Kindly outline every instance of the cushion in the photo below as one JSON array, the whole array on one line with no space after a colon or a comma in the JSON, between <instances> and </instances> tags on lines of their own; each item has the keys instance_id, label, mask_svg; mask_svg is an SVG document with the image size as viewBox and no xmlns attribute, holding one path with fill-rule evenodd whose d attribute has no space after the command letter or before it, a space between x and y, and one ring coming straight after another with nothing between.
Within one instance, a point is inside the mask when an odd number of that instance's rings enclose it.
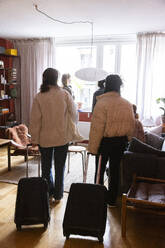
<instances>
[{"instance_id":1,"label":"cushion","mask_svg":"<svg viewBox=\"0 0 165 248\"><path fill-rule=\"evenodd\" d=\"M7 130L9 134L9 138L13 140L13 141L17 143L15 145L12 141L12 145L17 149L13 154L13 156L21 155L25 155L25 148L29 143L30 145L30 140L28 136L28 129L25 124L21 124L16 126L7 129ZM39 150L38 145L36 146L30 146L28 150L29 151L29 155L32 156L37 154L38 155ZM20 145L23 147L18 147L18 145Z\"/></svg>"},{"instance_id":2,"label":"cushion","mask_svg":"<svg viewBox=\"0 0 165 248\"><path fill-rule=\"evenodd\" d=\"M133 137L129 144L128 149L128 151L139 153L147 153L156 155L161 157L165 157L165 152L163 151L159 151L161 150L156 149L151 146L147 144L142 142L136 138L134 137Z\"/></svg>"},{"instance_id":3,"label":"cushion","mask_svg":"<svg viewBox=\"0 0 165 248\"><path fill-rule=\"evenodd\" d=\"M13 140L18 144L24 146L25 146L30 143L29 140L29 138L27 136L28 132L28 128L23 124L19 124L21 125L15 126L13 127L8 129L9 135L9 137Z\"/></svg>"},{"instance_id":4,"label":"cushion","mask_svg":"<svg viewBox=\"0 0 165 248\"><path fill-rule=\"evenodd\" d=\"M165 207L165 193L164 195L165 189L165 183L156 183L140 182L136 182L136 184L132 186L130 191L128 197L133 198L137 200L140 200L135 204L137 205L149 208L156 208L158 209L162 207ZM163 204L162 206L156 205L154 204L156 203ZM147 201L144 205L144 202L143 201ZM147 203L150 202L150 204Z\"/></svg>"},{"instance_id":5,"label":"cushion","mask_svg":"<svg viewBox=\"0 0 165 248\"><path fill-rule=\"evenodd\" d=\"M161 150L162 148L162 144L163 146L164 139L158 135L155 134L150 132L146 132L145 135L145 142L149 145L155 148Z\"/></svg>"},{"instance_id":6,"label":"cushion","mask_svg":"<svg viewBox=\"0 0 165 248\"><path fill-rule=\"evenodd\" d=\"M20 140L21 144L21 145L25 146L30 143L29 140L28 135L27 137L28 132L28 128L23 124L21 124L15 127L16 129L17 135Z\"/></svg>"},{"instance_id":7,"label":"cushion","mask_svg":"<svg viewBox=\"0 0 165 248\"><path fill-rule=\"evenodd\" d=\"M149 129L149 132L153 133L157 135L161 135L162 131L162 125L158 125L160 126L152 127Z\"/></svg>"}]
</instances>

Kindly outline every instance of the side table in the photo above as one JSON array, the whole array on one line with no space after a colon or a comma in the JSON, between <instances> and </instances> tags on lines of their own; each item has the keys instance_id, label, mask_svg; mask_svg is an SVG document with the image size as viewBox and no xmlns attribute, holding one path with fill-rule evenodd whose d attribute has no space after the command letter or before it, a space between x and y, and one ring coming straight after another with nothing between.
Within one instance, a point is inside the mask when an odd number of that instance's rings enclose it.
<instances>
[{"instance_id":1,"label":"side table","mask_svg":"<svg viewBox=\"0 0 165 248\"><path fill-rule=\"evenodd\" d=\"M9 149L10 141L9 139L0 139L0 147L7 145L8 145L8 149ZM12 170L11 169L10 163L8 163L8 171ZM8 159L9 159L9 158L8 157Z\"/></svg>"}]
</instances>

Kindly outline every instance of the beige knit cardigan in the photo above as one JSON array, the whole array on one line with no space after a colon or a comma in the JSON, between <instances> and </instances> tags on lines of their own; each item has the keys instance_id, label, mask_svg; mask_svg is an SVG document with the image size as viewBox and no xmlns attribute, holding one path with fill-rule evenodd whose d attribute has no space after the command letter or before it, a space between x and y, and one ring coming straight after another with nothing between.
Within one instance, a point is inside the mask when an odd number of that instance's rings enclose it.
<instances>
[{"instance_id":1,"label":"beige knit cardigan","mask_svg":"<svg viewBox=\"0 0 165 248\"><path fill-rule=\"evenodd\" d=\"M92 117L89 137L89 141L88 150L93 154L97 154L98 149L102 138L106 137L127 136L130 140L133 134L135 125L135 117L134 117L132 104L125 99L120 96L119 93L115 92L108 92L98 97L97 98L97 103L96 103Z\"/></svg>"},{"instance_id":2,"label":"beige knit cardigan","mask_svg":"<svg viewBox=\"0 0 165 248\"><path fill-rule=\"evenodd\" d=\"M42 147L48 147L61 146L67 144L70 140L68 132L68 113L74 122L76 122L77 111L72 97L67 91L57 86L51 86L49 92L39 93L37 94L33 102L31 113L30 124L29 131L32 137L32 143L38 144Z\"/></svg>"}]
</instances>

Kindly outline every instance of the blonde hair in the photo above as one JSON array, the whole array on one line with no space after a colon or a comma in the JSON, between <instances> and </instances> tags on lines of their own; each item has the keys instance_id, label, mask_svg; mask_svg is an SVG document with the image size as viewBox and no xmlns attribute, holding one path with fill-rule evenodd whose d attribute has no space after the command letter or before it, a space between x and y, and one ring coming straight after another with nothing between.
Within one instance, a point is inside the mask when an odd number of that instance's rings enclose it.
<instances>
[{"instance_id":1,"label":"blonde hair","mask_svg":"<svg viewBox=\"0 0 165 248\"><path fill-rule=\"evenodd\" d=\"M67 86L67 80L71 77L70 74L63 74L62 77L61 81L62 81L63 86Z\"/></svg>"}]
</instances>

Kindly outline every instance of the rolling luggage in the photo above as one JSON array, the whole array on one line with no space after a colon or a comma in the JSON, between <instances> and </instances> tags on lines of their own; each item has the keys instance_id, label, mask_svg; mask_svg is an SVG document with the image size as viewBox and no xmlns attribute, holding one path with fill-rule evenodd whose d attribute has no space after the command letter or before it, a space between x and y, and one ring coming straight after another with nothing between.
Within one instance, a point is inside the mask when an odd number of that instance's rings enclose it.
<instances>
[{"instance_id":1,"label":"rolling luggage","mask_svg":"<svg viewBox=\"0 0 165 248\"><path fill-rule=\"evenodd\" d=\"M71 186L68 198L64 216L63 223L63 232L64 236L68 239L70 234L97 237L99 242L103 242L103 237L105 232L107 212L107 207L106 198L107 190L105 186L96 184L80 183L73 183ZM99 158L99 163L97 175L99 175L99 173L101 162ZM97 176L97 183L99 179Z\"/></svg>"},{"instance_id":2,"label":"rolling luggage","mask_svg":"<svg viewBox=\"0 0 165 248\"><path fill-rule=\"evenodd\" d=\"M28 177L28 161L28 157L27 155L26 171L26 175L27 177L23 178L20 179L18 185L16 202L15 209L15 216L14 221L16 225L17 231L21 230L21 226L24 225L30 225L43 224L45 229L47 228L50 219L49 210L49 200L48 185L46 179L39 177ZM27 153L28 155L28 147L27 149ZM38 159L40 159L39 156Z\"/></svg>"}]
</instances>

